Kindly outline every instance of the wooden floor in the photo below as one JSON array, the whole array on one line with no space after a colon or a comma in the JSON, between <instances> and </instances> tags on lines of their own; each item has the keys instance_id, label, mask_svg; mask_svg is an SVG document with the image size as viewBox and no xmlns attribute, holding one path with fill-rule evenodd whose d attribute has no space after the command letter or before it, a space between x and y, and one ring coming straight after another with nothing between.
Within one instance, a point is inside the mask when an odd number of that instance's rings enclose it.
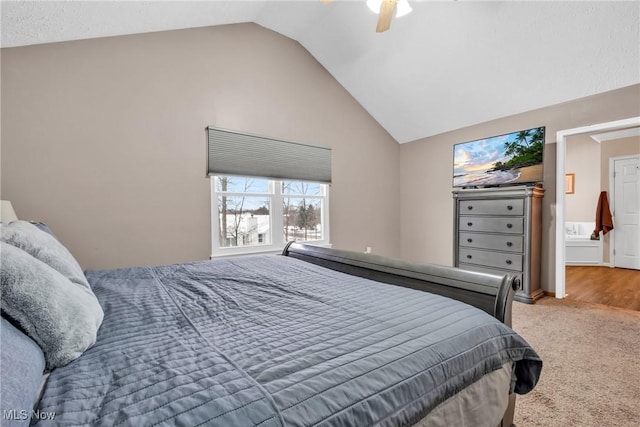
<instances>
[{"instance_id":1,"label":"wooden floor","mask_svg":"<svg viewBox=\"0 0 640 427\"><path fill-rule=\"evenodd\" d=\"M566 266L566 298L581 301L606 305L640 311L640 270L636 270L595 266Z\"/></svg>"}]
</instances>

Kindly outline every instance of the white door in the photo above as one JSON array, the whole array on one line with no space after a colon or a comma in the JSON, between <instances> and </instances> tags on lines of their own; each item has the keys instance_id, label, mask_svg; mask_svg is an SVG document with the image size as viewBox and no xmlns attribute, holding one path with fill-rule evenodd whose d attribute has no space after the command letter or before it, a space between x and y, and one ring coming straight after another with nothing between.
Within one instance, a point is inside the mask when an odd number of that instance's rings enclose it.
<instances>
[{"instance_id":1,"label":"white door","mask_svg":"<svg viewBox=\"0 0 640 427\"><path fill-rule=\"evenodd\" d=\"M614 266L623 268L640 269L640 157L630 157L632 158L618 159L614 160L614 204L613 208L614 220Z\"/></svg>"}]
</instances>

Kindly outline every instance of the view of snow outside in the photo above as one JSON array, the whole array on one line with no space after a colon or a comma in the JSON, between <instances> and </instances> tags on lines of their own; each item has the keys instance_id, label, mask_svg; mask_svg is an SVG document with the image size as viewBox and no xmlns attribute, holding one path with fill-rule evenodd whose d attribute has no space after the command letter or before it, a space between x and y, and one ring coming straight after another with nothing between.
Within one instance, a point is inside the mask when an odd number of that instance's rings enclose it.
<instances>
[{"instance_id":1,"label":"view of snow outside","mask_svg":"<svg viewBox=\"0 0 640 427\"><path fill-rule=\"evenodd\" d=\"M264 245L271 245L271 203L272 191L268 180L255 178L229 177L219 177L217 182L220 241L220 247L230 247ZM282 208L283 220L282 243L293 240L322 240L322 202L323 190L321 184L313 183L284 181L282 185Z\"/></svg>"}]
</instances>

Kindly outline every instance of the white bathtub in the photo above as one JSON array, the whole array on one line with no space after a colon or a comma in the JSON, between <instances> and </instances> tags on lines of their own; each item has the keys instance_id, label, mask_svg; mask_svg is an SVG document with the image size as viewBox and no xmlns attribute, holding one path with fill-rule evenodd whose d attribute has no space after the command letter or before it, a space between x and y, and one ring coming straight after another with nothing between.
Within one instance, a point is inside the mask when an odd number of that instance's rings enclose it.
<instances>
[{"instance_id":1,"label":"white bathtub","mask_svg":"<svg viewBox=\"0 0 640 427\"><path fill-rule=\"evenodd\" d=\"M603 263L603 257L602 236L600 233L600 240L591 240L591 235L595 227L595 222L565 222L565 229L566 265L598 265Z\"/></svg>"}]
</instances>

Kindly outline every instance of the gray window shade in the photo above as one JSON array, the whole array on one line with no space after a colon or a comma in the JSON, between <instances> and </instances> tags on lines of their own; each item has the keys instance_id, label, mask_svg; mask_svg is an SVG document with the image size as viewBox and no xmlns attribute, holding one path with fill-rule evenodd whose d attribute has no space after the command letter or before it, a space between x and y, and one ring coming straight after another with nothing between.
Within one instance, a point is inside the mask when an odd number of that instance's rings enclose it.
<instances>
[{"instance_id":1,"label":"gray window shade","mask_svg":"<svg viewBox=\"0 0 640 427\"><path fill-rule=\"evenodd\" d=\"M331 183L331 149L283 141L216 128L208 127L208 175L229 175L252 176L280 179L298 180Z\"/></svg>"}]
</instances>

